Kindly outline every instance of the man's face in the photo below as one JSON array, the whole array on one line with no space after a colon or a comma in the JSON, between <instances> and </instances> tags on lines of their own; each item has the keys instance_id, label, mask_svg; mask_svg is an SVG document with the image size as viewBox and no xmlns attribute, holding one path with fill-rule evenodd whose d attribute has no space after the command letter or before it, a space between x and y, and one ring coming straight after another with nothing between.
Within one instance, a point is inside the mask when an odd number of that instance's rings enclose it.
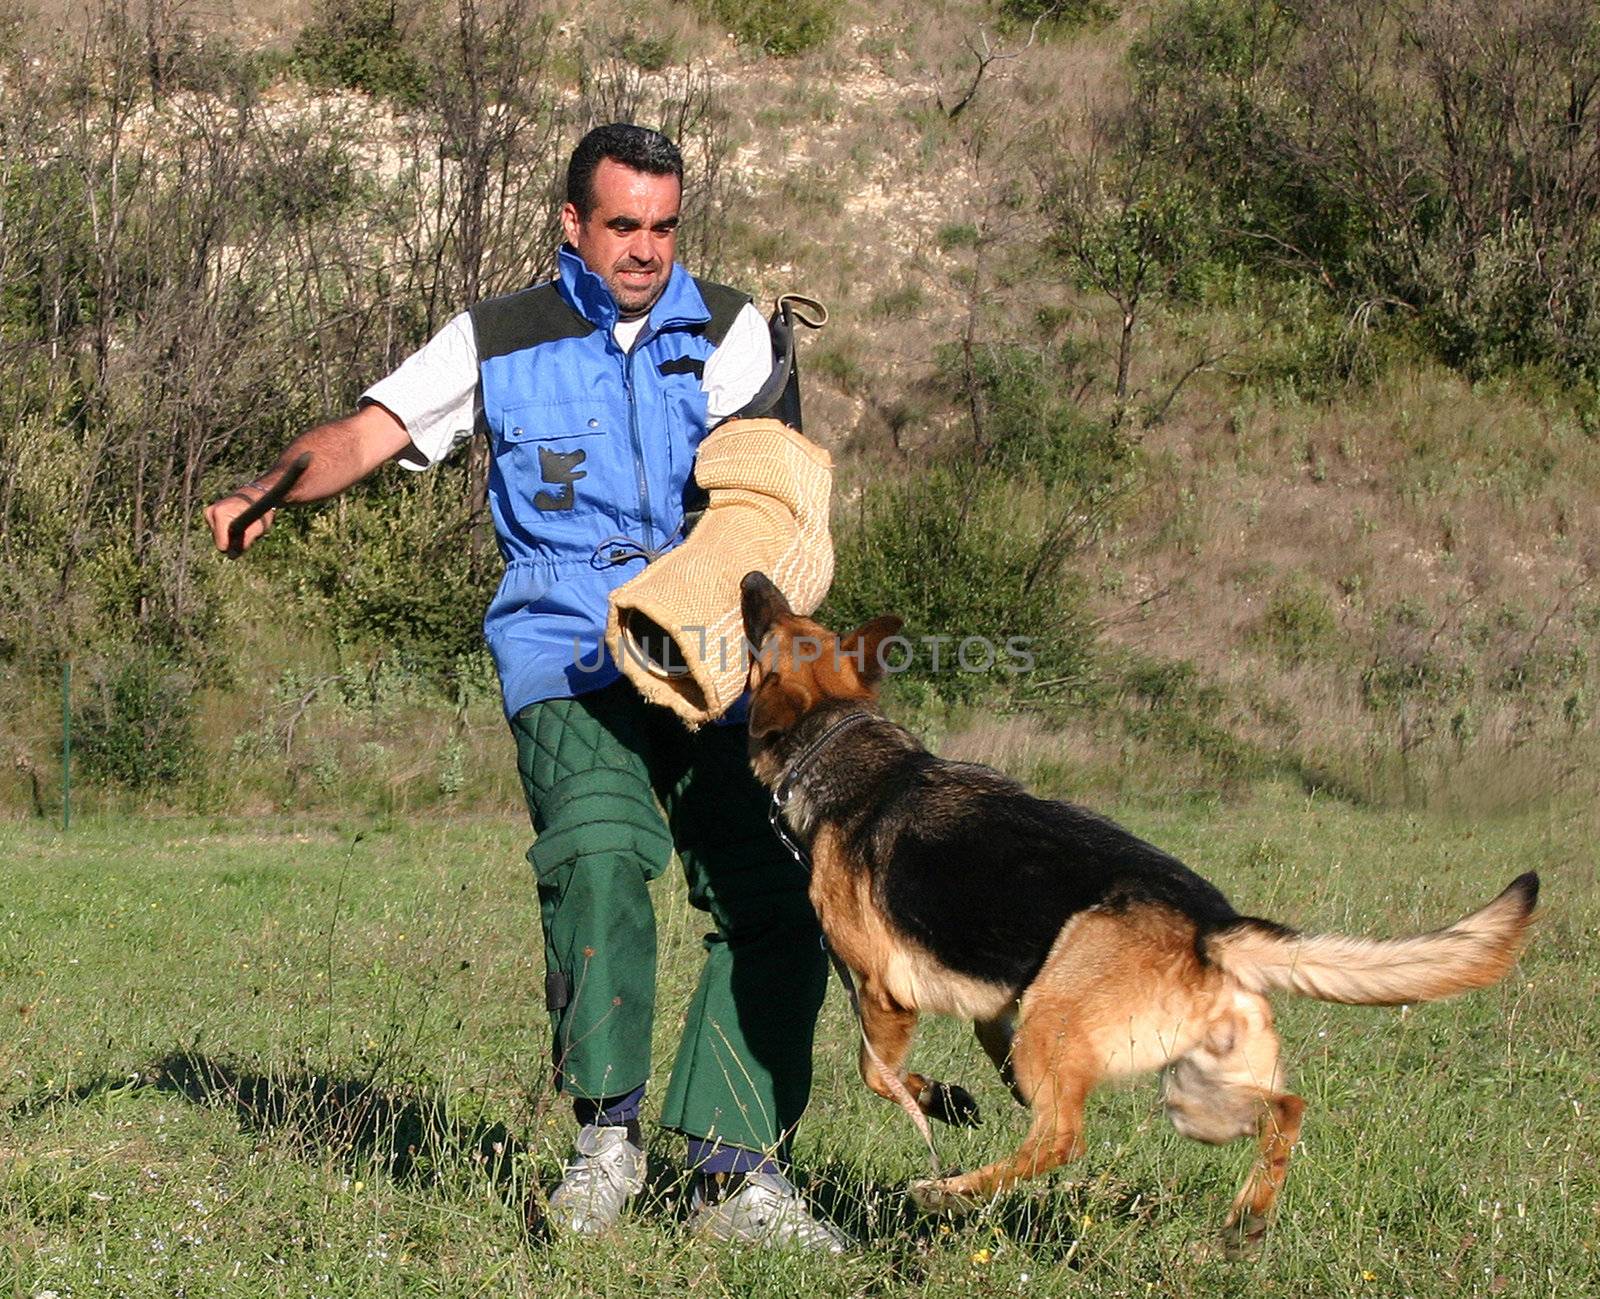
<instances>
[{"instance_id":1,"label":"man's face","mask_svg":"<svg viewBox=\"0 0 1600 1299\"><path fill-rule=\"evenodd\" d=\"M681 195L679 179L670 175L657 176L635 170L604 157L594 175L592 185L594 204L585 220L571 202L564 205L561 216L566 238L590 269L603 279L617 302L623 318L633 318L646 314L665 289L673 265Z\"/></svg>"}]
</instances>

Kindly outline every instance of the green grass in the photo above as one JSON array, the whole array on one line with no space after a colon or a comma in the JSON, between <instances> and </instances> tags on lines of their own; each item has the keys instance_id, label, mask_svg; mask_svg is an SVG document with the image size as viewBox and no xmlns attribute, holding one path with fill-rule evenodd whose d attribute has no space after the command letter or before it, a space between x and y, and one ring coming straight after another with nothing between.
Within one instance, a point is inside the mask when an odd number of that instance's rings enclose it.
<instances>
[{"instance_id":1,"label":"green grass","mask_svg":"<svg viewBox=\"0 0 1600 1299\"><path fill-rule=\"evenodd\" d=\"M1281 1002L1285 1055L1311 1108L1276 1230L1258 1263L1198 1258L1191 1247L1214 1231L1249 1157L1243 1146L1213 1151L1175 1137L1148 1081L1095 1098L1079 1184L1058 1175L949 1227L912 1216L900 1190L923 1169L919 1145L900 1112L864 1092L853 1072L853 1029L837 989L825 1008L814 1100L795 1153L816 1197L867 1244L840 1261L721 1250L687 1238L678 1223L675 1137L652 1133L653 1194L616 1237L594 1245L530 1241L521 1205L560 1165L570 1119L549 1096L539 945L521 827L514 819L354 825L276 821L90 821L64 835L36 823L0 823L0 1295L742 1294L1341 1295L1576 1295L1600 1291L1600 1148L1593 1107L1600 1102L1600 908L1591 813L1567 808L1476 822L1353 809L1267 786L1242 802L1124 804L1119 819L1203 869L1246 909L1303 925L1387 933L1433 926L1484 900L1521 869L1544 873L1546 912L1524 963L1496 990L1405 1012ZM945 1162L970 1167L1015 1142L1023 1123L962 1028L930 1022L915 1057L923 1069L973 1085L988 1119L976 1133L938 1133ZM696 970L702 922L670 878L657 886L663 942L657 1056L665 1061Z\"/></svg>"}]
</instances>

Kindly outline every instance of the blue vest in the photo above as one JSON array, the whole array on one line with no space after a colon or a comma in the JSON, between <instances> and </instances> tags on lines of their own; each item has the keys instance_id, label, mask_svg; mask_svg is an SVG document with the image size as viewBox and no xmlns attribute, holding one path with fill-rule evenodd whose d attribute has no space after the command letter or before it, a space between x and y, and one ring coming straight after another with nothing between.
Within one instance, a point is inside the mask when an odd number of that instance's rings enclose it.
<instances>
[{"instance_id":1,"label":"blue vest","mask_svg":"<svg viewBox=\"0 0 1600 1299\"><path fill-rule=\"evenodd\" d=\"M700 385L705 363L748 298L730 289L696 280L676 264L631 352L623 353L611 334L619 312L610 291L573 250L561 249L557 280L478 304L470 312L476 336L483 415L491 454L488 498L506 571L485 615L484 634L498 670L507 717L540 700L571 697L604 687L621 675L602 643L609 593L641 571L647 559L679 544L697 448L707 432L707 398Z\"/></svg>"}]
</instances>

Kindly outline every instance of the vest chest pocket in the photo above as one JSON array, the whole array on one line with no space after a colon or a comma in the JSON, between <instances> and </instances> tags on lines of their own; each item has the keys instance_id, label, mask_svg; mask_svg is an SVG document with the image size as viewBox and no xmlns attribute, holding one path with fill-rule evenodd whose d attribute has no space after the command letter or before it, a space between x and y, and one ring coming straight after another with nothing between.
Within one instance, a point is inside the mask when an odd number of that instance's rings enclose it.
<instances>
[{"instance_id":1,"label":"vest chest pocket","mask_svg":"<svg viewBox=\"0 0 1600 1299\"><path fill-rule=\"evenodd\" d=\"M665 417L668 439L670 471L673 478L672 490L678 491L691 471L696 448L706 434L708 399L700 384L705 362L690 355L658 362L657 369L662 378L660 385L661 409Z\"/></svg>"},{"instance_id":2,"label":"vest chest pocket","mask_svg":"<svg viewBox=\"0 0 1600 1299\"><path fill-rule=\"evenodd\" d=\"M585 513L601 505L600 494L616 490L605 462L607 449L615 439L608 438L608 422L587 403L535 403L509 407L502 413L495 451L502 473L518 500L529 501L540 514Z\"/></svg>"}]
</instances>

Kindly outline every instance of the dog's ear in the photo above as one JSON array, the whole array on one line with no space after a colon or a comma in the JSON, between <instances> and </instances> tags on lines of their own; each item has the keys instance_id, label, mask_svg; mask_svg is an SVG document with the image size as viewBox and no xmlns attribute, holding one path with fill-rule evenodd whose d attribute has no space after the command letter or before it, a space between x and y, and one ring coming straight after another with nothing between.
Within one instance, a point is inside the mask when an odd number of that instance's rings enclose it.
<instances>
[{"instance_id":1,"label":"dog's ear","mask_svg":"<svg viewBox=\"0 0 1600 1299\"><path fill-rule=\"evenodd\" d=\"M779 739L794 727L809 706L810 698L802 689L786 681L773 681L764 689L756 691L750 705L748 728L752 742L769 743Z\"/></svg>"},{"instance_id":2,"label":"dog's ear","mask_svg":"<svg viewBox=\"0 0 1600 1299\"><path fill-rule=\"evenodd\" d=\"M755 650L759 650L774 622L781 616L791 615L792 609L780 590L760 571L751 571L741 580L741 609L747 643Z\"/></svg>"},{"instance_id":3,"label":"dog's ear","mask_svg":"<svg viewBox=\"0 0 1600 1299\"><path fill-rule=\"evenodd\" d=\"M904 625L902 619L893 615L879 615L840 639L840 658L853 664L864 685L873 687L881 680L886 669L882 654L882 647L887 640L898 635Z\"/></svg>"}]
</instances>

